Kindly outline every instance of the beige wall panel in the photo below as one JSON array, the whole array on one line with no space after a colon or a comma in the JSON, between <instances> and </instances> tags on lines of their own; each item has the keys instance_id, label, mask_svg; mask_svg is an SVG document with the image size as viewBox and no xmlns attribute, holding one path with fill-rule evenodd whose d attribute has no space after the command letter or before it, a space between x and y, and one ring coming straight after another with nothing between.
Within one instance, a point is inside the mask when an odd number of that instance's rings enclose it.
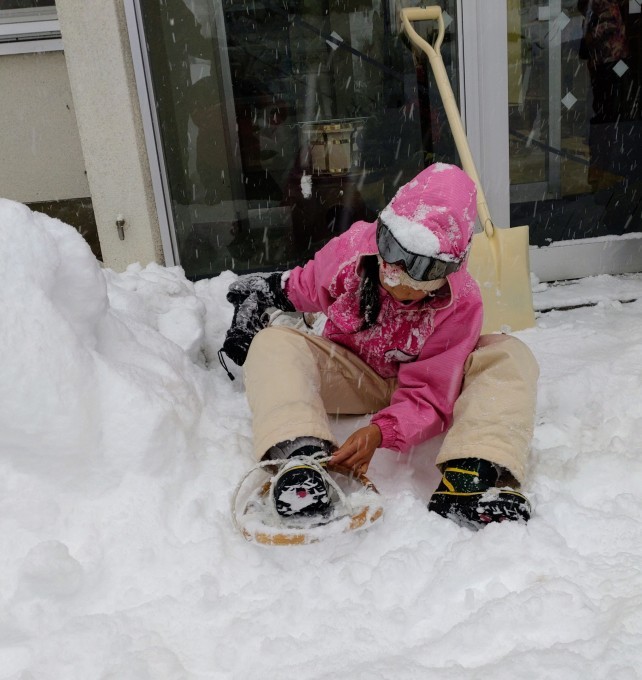
<instances>
[{"instance_id":1,"label":"beige wall panel","mask_svg":"<svg viewBox=\"0 0 642 680\"><path fill-rule=\"evenodd\" d=\"M60 52L37 53L0 56L0 196L22 202L34 202L85 197L90 195L64 55Z\"/></svg>"},{"instance_id":2,"label":"beige wall panel","mask_svg":"<svg viewBox=\"0 0 642 680\"><path fill-rule=\"evenodd\" d=\"M56 0L65 53L103 258L106 265L120 271L133 262L163 261L161 238L154 201L125 19L123 0ZM119 240L115 223L118 215L126 219L125 240Z\"/></svg>"}]
</instances>

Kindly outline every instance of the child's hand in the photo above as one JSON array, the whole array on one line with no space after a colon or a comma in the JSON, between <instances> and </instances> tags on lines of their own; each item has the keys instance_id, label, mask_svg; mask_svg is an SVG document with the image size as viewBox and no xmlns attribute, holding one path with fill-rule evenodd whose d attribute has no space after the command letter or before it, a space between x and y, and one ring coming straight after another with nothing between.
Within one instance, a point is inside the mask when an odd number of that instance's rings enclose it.
<instances>
[{"instance_id":1,"label":"child's hand","mask_svg":"<svg viewBox=\"0 0 642 680\"><path fill-rule=\"evenodd\" d=\"M352 434L333 455L328 463L340 465L350 468L356 473L365 473L376 450L381 443L382 439L382 435L379 427L374 423L362 428Z\"/></svg>"}]
</instances>

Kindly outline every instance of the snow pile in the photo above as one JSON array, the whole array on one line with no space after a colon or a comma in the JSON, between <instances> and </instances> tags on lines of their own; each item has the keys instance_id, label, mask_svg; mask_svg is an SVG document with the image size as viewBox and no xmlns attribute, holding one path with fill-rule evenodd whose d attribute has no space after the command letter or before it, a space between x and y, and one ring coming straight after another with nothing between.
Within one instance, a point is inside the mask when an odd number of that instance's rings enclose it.
<instances>
[{"instance_id":1,"label":"snow pile","mask_svg":"<svg viewBox=\"0 0 642 680\"><path fill-rule=\"evenodd\" d=\"M0 357L0 678L15 680L216 680L257 677L308 680L325 677L455 680L541 678L633 680L642 676L642 303L601 303L593 307L540 315L537 328L518 334L535 352L542 366L537 425L527 492L536 512L528 526L496 525L474 534L426 511L425 502L438 480L432 465L435 442L407 458L379 451L369 473L385 499L386 517L370 530L299 548L269 549L245 542L230 524L229 505L234 486L251 465L250 422L241 379L230 382L215 358L233 310L224 297L233 273L193 285L178 268L131 266L123 275L100 269L81 237L69 227L7 201L0 201ZM347 436L355 419L337 423L337 431Z\"/></svg>"}]
</instances>

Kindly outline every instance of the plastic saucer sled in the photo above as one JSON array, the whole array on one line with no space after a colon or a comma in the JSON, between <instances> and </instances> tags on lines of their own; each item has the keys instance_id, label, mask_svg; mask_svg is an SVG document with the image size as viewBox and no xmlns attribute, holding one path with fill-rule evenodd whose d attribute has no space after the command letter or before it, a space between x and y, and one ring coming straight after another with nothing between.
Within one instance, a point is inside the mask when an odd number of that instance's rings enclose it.
<instances>
[{"instance_id":1,"label":"plastic saucer sled","mask_svg":"<svg viewBox=\"0 0 642 680\"><path fill-rule=\"evenodd\" d=\"M265 545L299 545L317 542L335 535L367 528L383 516L383 507L379 493L372 482L364 474L356 474L344 467L328 465L322 470L330 492L332 510L328 516L319 516L292 518L278 515L272 497L274 475L287 461L271 460L259 463L241 479L232 497L232 518L235 526L247 540Z\"/></svg>"}]
</instances>

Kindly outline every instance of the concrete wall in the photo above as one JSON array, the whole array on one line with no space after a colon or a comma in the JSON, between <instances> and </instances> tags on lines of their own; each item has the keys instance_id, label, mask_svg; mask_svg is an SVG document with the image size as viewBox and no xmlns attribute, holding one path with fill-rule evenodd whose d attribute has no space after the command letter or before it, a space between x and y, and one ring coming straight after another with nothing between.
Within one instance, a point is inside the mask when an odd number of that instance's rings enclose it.
<instances>
[{"instance_id":1,"label":"concrete wall","mask_svg":"<svg viewBox=\"0 0 642 680\"><path fill-rule=\"evenodd\" d=\"M160 233L153 195L125 19L123 0L57 0L56 3L82 147L103 256L106 266L122 271L131 262L163 262ZM119 240L115 222L120 213L126 220L125 241Z\"/></svg>"},{"instance_id":2,"label":"concrete wall","mask_svg":"<svg viewBox=\"0 0 642 680\"><path fill-rule=\"evenodd\" d=\"M0 56L0 196L22 202L33 202L79 198L90 195L65 60L62 52L37 53Z\"/></svg>"}]
</instances>

